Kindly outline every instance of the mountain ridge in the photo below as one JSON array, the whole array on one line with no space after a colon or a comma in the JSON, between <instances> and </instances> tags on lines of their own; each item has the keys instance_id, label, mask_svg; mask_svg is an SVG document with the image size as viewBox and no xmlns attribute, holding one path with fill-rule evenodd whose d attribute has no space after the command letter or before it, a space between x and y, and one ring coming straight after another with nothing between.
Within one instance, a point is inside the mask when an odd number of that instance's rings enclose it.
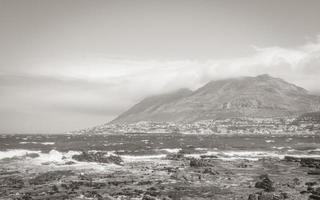
<instances>
[{"instance_id":1,"label":"mountain ridge","mask_svg":"<svg viewBox=\"0 0 320 200\"><path fill-rule=\"evenodd\" d=\"M319 111L320 107L320 97L315 95L311 95L306 89L287 82L282 79L273 77L267 74L251 77L243 77L215 80L211 81L194 91L187 89L182 89L166 94L162 94L145 98L131 108L114 119L111 123L132 123L140 121L185 121L189 122L206 119L232 118L237 117L280 117L301 114L307 112Z\"/></svg>"}]
</instances>

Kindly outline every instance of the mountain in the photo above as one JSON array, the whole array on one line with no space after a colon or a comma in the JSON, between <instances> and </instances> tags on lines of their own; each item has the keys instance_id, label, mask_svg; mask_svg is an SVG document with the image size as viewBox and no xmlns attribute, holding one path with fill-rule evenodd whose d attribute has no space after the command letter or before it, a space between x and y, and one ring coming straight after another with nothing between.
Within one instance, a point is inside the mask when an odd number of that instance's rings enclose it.
<instances>
[{"instance_id":1,"label":"mountain","mask_svg":"<svg viewBox=\"0 0 320 200\"><path fill-rule=\"evenodd\" d=\"M194 91L183 89L170 93L146 98L116 118L110 123L131 123L141 121L185 121L189 122L206 119L234 118L235 117L281 117L302 114L302 113L320 111L320 96L311 95L307 90L287 82L279 78L275 78L265 74L254 77L243 77L212 81L200 88Z\"/></svg>"}]
</instances>

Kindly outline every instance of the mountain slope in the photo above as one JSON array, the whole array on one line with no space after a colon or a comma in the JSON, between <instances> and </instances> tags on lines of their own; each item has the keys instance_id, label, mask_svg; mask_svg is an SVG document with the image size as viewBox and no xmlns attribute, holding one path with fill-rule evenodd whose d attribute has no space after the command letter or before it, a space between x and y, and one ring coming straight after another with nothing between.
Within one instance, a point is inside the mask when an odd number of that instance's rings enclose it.
<instances>
[{"instance_id":1,"label":"mountain slope","mask_svg":"<svg viewBox=\"0 0 320 200\"><path fill-rule=\"evenodd\" d=\"M262 75L254 77L244 77L213 81L208 83L194 92L184 89L173 93L146 98L126 112L122 114L111 122L118 123L128 123L140 121L193 121L205 119L230 118L235 117L278 117L304 113L320 110L320 97L309 94L307 90L287 82L281 79L272 77L268 75Z\"/></svg>"}]
</instances>

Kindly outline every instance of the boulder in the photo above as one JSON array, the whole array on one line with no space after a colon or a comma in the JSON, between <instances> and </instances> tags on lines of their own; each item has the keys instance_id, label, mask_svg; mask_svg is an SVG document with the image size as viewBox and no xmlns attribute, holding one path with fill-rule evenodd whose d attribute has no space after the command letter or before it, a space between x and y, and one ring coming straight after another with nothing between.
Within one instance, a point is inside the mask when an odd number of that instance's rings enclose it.
<instances>
[{"instance_id":1,"label":"boulder","mask_svg":"<svg viewBox=\"0 0 320 200\"><path fill-rule=\"evenodd\" d=\"M316 168L320 168L320 160L319 158L307 157L309 158L304 158L289 156L285 156L284 160L288 162L299 162L302 167Z\"/></svg>"},{"instance_id":2,"label":"boulder","mask_svg":"<svg viewBox=\"0 0 320 200\"><path fill-rule=\"evenodd\" d=\"M267 174L263 175L262 175L259 177L260 181L256 182L255 187L258 188L263 189L267 192L271 192L275 190L273 186L273 181L271 181L271 180Z\"/></svg>"},{"instance_id":3,"label":"boulder","mask_svg":"<svg viewBox=\"0 0 320 200\"><path fill-rule=\"evenodd\" d=\"M109 155L109 157L106 152L82 152L82 153L78 155L73 155L72 158L73 159L81 162L86 161L84 162L89 162L106 163L113 163L119 165L123 165L123 161L120 156L113 155Z\"/></svg>"},{"instance_id":4,"label":"boulder","mask_svg":"<svg viewBox=\"0 0 320 200\"><path fill-rule=\"evenodd\" d=\"M317 168L319 168L320 170L320 159L318 158L301 158L300 163L302 167Z\"/></svg>"},{"instance_id":5,"label":"boulder","mask_svg":"<svg viewBox=\"0 0 320 200\"><path fill-rule=\"evenodd\" d=\"M309 196L309 200L320 200L320 195L316 195L312 194Z\"/></svg>"},{"instance_id":6,"label":"boulder","mask_svg":"<svg viewBox=\"0 0 320 200\"><path fill-rule=\"evenodd\" d=\"M166 159L171 160L176 160L177 161L185 159L184 154L178 153L171 153L166 155Z\"/></svg>"},{"instance_id":7,"label":"boulder","mask_svg":"<svg viewBox=\"0 0 320 200\"><path fill-rule=\"evenodd\" d=\"M28 153L24 156L31 158L36 158L40 156L38 153Z\"/></svg>"},{"instance_id":8,"label":"boulder","mask_svg":"<svg viewBox=\"0 0 320 200\"><path fill-rule=\"evenodd\" d=\"M211 164L209 160L205 159L190 158L190 167L204 167L213 166L213 165L212 162Z\"/></svg>"},{"instance_id":9,"label":"boulder","mask_svg":"<svg viewBox=\"0 0 320 200\"><path fill-rule=\"evenodd\" d=\"M250 194L248 198L248 200L258 200L258 195L256 194Z\"/></svg>"}]
</instances>

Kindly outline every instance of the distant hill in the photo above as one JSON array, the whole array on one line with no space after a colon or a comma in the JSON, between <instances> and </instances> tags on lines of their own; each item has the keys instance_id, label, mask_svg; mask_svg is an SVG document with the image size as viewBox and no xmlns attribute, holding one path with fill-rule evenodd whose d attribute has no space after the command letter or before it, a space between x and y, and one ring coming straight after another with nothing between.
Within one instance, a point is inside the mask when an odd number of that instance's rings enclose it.
<instances>
[{"instance_id":1,"label":"distant hill","mask_svg":"<svg viewBox=\"0 0 320 200\"><path fill-rule=\"evenodd\" d=\"M303 113L320 111L320 96L311 95L307 90L287 82L279 78L275 78L265 74L254 77L243 77L212 81L200 88L194 91L183 89L170 93L146 98L116 118L110 123L131 123L141 121L184 121L189 122L206 119L215 119L241 117L282 117L295 115L299 115Z\"/></svg>"}]
</instances>

